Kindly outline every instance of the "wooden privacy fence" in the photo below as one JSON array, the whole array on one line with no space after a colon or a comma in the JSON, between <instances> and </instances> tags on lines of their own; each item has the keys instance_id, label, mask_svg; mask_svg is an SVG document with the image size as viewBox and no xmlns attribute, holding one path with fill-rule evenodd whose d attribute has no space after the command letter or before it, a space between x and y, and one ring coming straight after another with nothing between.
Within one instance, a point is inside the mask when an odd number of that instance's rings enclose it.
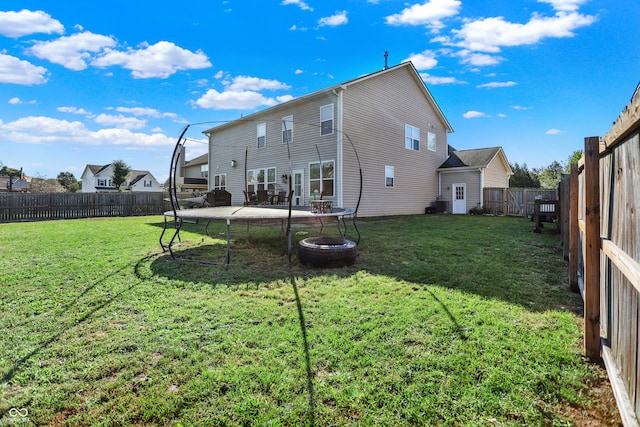
<instances>
[{"instance_id":1,"label":"wooden privacy fence","mask_svg":"<svg viewBox=\"0 0 640 427\"><path fill-rule=\"evenodd\" d=\"M161 214L170 209L170 204L165 201L169 194L160 192L125 192L121 193L0 193L0 222L30 221L98 217L153 215Z\"/></svg>"},{"instance_id":2,"label":"wooden privacy fence","mask_svg":"<svg viewBox=\"0 0 640 427\"><path fill-rule=\"evenodd\" d=\"M532 217L535 212L535 199L550 200L557 200L557 190L553 189L527 188L510 188L488 187L483 189L483 206L495 214L528 217Z\"/></svg>"},{"instance_id":3,"label":"wooden privacy fence","mask_svg":"<svg viewBox=\"0 0 640 427\"><path fill-rule=\"evenodd\" d=\"M586 138L583 158L578 165L574 165L569 182L570 190L569 241L570 287L582 290L584 301L585 339L585 354L592 359L603 357L624 424L628 426L637 426L640 413L640 342L638 338L640 330L640 219L638 215L640 208L640 95L637 89L633 99L614 124L613 128L601 139L597 137Z\"/></svg>"}]
</instances>

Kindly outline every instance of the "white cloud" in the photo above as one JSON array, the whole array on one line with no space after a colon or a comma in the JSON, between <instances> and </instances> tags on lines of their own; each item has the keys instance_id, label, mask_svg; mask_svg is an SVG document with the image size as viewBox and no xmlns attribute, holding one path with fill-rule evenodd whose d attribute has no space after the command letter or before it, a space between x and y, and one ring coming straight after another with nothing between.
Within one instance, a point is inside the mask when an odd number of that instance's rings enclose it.
<instances>
[{"instance_id":1,"label":"white cloud","mask_svg":"<svg viewBox=\"0 0 640 427\"><path fill-rule=\"evenodd\" d=\"M21 98L14 97L9 100L8 103L14 105L20 104L23 102L19 99Z\"/></svg>"},{"instance_id":2,"label":"white cloud","mask_svg":"<svg viewBox=\"0 0 640 427\"><path fill-rule=\"evenodd\" d=\"M311 7L303 1L301 0L283 0L281 4L282 5L295 5L299 7L300 9L304 10L313 11L313 8Z\"/></svg>"},{"instance_id":3,"label":"white cloud","mask_svg":"<svg viewBox=\"0 0 640 427\"><path fill-rule=\"evenodd\" d=\"M455 54L455 56L460 57L460 62L463 64L469 64L476 67L485 66L491 66L499 64L503 59L502 57L498 56L494 56L482 53L473 52L467 49L463 49Z\"/></svg>"},{"instance_id":4,"label":"white cloud","mask_svg":"<svg viewBox=\"0 0 640 427\"><path fill-rule=\"evenodd\" d=\"M593 23L597 19L592 16L583 15L575 12L558 12L554 17L545 17L535 13L530 20L524 24L507 22L503 17L491 17L473 21L467 20L461 29L452 31L460 41L454 45L471 50L494 53L500 52L502 47L526 45L532 45L547 37L561 38L574 36L573 30Z\"/></svg>"},{"instance_id":5,"label":"white cloud","mask_svg":"<svg viewBox=\"0 0 640 427\"><path fill-rule=\"evenodd\" d=\"M486 117L486 114L482 112L471 110L463 114L463 117L467 119L475 118Z\"/></svg>"},{"instance_id":6,"label":"white cloud","mask_svg":"<svg viewBox=\"0 0 640 427\"><path fill-rule=\"evenodd\" d=\"M61 37L53 41L37 42L27 50L37 57L58 64L75 71L79 71L87 68L87 62L91 57L90 53L94 53L99 52L106 48L116 45L116 41L113 38L89 32L84 32L65 37Z\"/></svg>"},{"instance_id":7,"label":"white cloud","mask_svg":"<svg viewBox=\"0 0 640 427\"><path fill-rule=\"evenodd\" d=\"M48 74L48 70L44 67L36 66L27 61L6 54L0 53L0 83L7 83L25 85L36 85L46 83L48 80L46 76Z\"/></svg>"},{"instance_id":8,"label":"white cloud","mask_svg":"<svg viewBox=\"0 0 640 427\"><path fill-rule=\"evenodd\" d=\"M528 107L516 105L511 107L511 108L515 110L529 110L534 108L532 107Z\"/></svg>"},{"instance_id":9,"label":"white cloud","mask_svg":"<svg viewBox=\"0 0 640 427\"><path fill-rule=\"evenodd\" d=\"M550 135L558 135L566 133L565 131L553 128L546 131L545 134Z\"/></svg>"},{"instance_id":10,"label":"white cloud","mask_svg":"<svg viewBox=\"0 0 640 427\"><path fill-rule=\"evenodd\" d=\"M263 90L269 90L290 89L289 85L280 82L276 80L261 79L261 78L246 76L238 76L233 78L231 83L227 89L233 91L239 91L237 92L248 90L256 91Z\"/></svg>"},{"instance_id":11,"label":"white cloud","mask_svg":"<svg viewBox=\"0 0 640 427\"><path fill-rule=\"evenodd\" d=\"M304 72L304 71L300 69L296 69L294 73L297 75L305 73Z\"/></svg>"},{"instance_id":12,"label":"white cloud","mask_svg":"<svg viewBox=\"0 0 640 427\"><path fill-rule=\"evenodd\" d=\"M224 110L234 109L243 110L250 110L262 106L271 107L278 103L276 99L272 98L268 98L257 92L251 91L233 91L227 90L223 92L219 92L214 89L209 89L202 97L195 101L195 105L205 109Z\"/></svg>"},{"instance_id":13,"label":"white cloud","mask_svg":"<svg viewBox=\"0 0 640 427\"><path fill-rule=\"evenodd\" d=\"M145 127L147 122L143 120L132 117L127 117L123 115L118 115L100 114L95 117L94 121L99 124L105 126L113 126L117 128L124 129L141 129Z\"/></svg>"},{"instance_id":14,"label":"white cloud","mask_svg":"<svg viewBox=\"0 0 640 427\"><path fill-rule=\"evenodd\" d=\"M333 27L346 24L348 23L347 10L342 10L344 11L338 12L331 16L321 18L318 22L318 26L331 26Z\"/></svg>"},{"instance_id":15,"label":"white cloud","mask_svg":"<svg viewBox=\"0 0 640 427\"><path fill-rule=\"evenodd\" d=\"M386 23L390 25L424 25L436 32L444 27L443 19L458 15L462 2L459 0L430 0L422 4L415 4L402 10L400 13L392 15L386 17Z\"/></svg>"},{"instance_id":16,"label":"white cloud","mask_svg":"<svg viewBox=\"0 0 640 427\"><path fill-rule=\"evenodd\" d=\"M417 70L426 70L434 68L438 63L435 52L430 50L426 50L422 52L417 54L412 53L407 59L401 62L411 61Z\"/></svg>"},{"instance_id":17,"label":"white cloud","mask_svg":"<svg viewBox=\"0 0 640 427\"><path fill-rule=\"evenodd\" d=\"M489 89L496 88L509 87L517 85L517 82L512 81L508 81L506 82L492 82L478 85L477 88L491 88Z\"/></svg>"},{"instance_id":18,"label":"white cloud","mask_svg":"<svg viewBox=\"0 0 640 427\"><path fill-rule=\"evenodd\" d=\"M175 145L175 137L170 138L160 133L149 134L132 132L128 129L120 129L110 128L91 131L82 122L62 120L41 116L29 116L7 123L0 122L0 139L6 139L21 143L40 144L51 143L72 143L82 145L111 145L128 146L132 148L139 147L170 147Z\"/></svg>"},{"instance_id":19,"label":"white cloud","mask_svg":"<svg viewBox=\"0 0 640 427\"><path fill-rule=\"evenodd\" d=\"M64 107L58 107L57 110L58 111L66 113L82 115L90 115L90 113L82 108L72 107L66 107L62 106Z\"/></svg>"},{"instance_id":20,"label":"white cloud","mask_svg":"<svg viewBox=\"0 0 640 427\"><path fill-rule=\"evenodd\" d=\"M104 67L118 65L131 71L134 78L167 78L180 70L211 68L208 58L201 50L194 53L188 50L181 48L170 42L161 41L153 45L143 44L141 49L129 49L125 52L108 49L99 57L90 63L95 66Z\"/></svg>"},{"instance_id":21,"label":"white cloud","mask_svg":"<svg viewBox=\"0 0 640 427\"><path fill-rule=\"evenodd\" d=\"M551 4L553 8L557 11L569 11L569 12L578 10L579 6L588 0L538 0L539 3L547 3Z\"/></svg>"},{"instance_id":22,"label":"white cloud","mask_svg":"<svg viewBox=\"0 0 640 427\"><path fill-rule=\"evenodd\" d=\"M115 110L118 112L128 114L132 114L139 117L142 116L146 116L154 118L168 118L177 119L178 115L174 113L163 113L157 110L152 108L134 107L117 107Z\"/></svg>"},{"instance_id":23,"label":"white cloud","mask_svg":"<svg viewBox=\"0 0 640 427\"><path fill-rule=\"evenodd\" d=\"M507 115L503 113L500 113L496 116L499 118L506 118L507 116Z\"/></svg>"},{"instance_id":24,"label":"white cloud","mask_svg":"<svg viewBox=\"0 0 640 427\"><path fill-rule=\"evenodd\" d=\"M0 11L0 35L8 37L15 38L30 34L41 33L50 34L55 33L60 34L64 34L64 27L60 22L54 19L48 14L42 11L32 11L24 9L18 12L12 11L4 12Z\"/></svg>"},{"instance_id":25,"label":"white cloud","mask_svg":"<svg viewBox=\"0 0 640 427\"><path fill-rule=\"evenodd\" d=\"M433 85L456 84L461 84L466 83L458 80L454 77L443 77L433 76L427 73L420 73L421 79L426 83Z\"/></svg>"}]
</instances>

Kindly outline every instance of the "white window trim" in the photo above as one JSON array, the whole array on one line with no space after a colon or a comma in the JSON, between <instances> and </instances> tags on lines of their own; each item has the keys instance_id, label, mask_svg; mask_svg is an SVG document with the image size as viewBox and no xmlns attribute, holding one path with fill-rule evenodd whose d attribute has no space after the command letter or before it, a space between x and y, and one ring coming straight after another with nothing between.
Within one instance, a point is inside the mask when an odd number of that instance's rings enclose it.
<instances>
[{"instance_id":1,"label":"white window trim","mask_svg":"<svg viewBox=\"0 0 640 427\"><path fill-rule=\"evenodd\" d=\"M332 103L320 107L320 134L321 136L332 135L335 133L335 117L334 104ZM323 128L322 123L324 122L322 119L322 110L327 108L330 108L331 112L331 132L322 134Z\"/></svg>"},{"instance_id":2,"label":"white window trim","mask_svg":"<svg viewBox=\"0 0 640 427\"><path fill-rule=\"evenodd\" d=\"M264 148L267 146L266 133L266 122L264 122L256 125L256 135L257 137L256 141L257 145L257 148ZM260 137L264 138L264 142L262 146L260 144Z\"/></svg>"},{"instance_id":3,"label":"white window trim","mask_svg":"<svg viewBox=\"0 0 640 427\"><path fill-rule=\"evenodd\" d=\"M293 115L285 116L282 120L282 143L285 144L287 143L285 136L285 132L289 130L290 136L290 141L289 139L288 143L292 143L293 141Z\"/></svg>"},{"instance_id":4,"label":"white window trim","mask_svg":"<svg viewBox=\"0 0 640 427\"><path fill-rule=\"evenodd\" d=\"M404 143L405 149L411 150L414 151L420 151L420 147L421 143L420 138L420 129L417 127L407 124L405 124L404 131ZM409 147L407 143L407 139L408 137L407 133L407 128L411 128L411 146ZM419 148L415 149L415 143L416 139L414 137L414 132L417 131L417 139L418 147Z\"/></svg>"},{"instance_id":5,"label":"white window trim","mask_svg":"<svg viewBox=\"0 0 640 427\"><path fill-rule=\"evenodd\" d=\"M428 131L427 136L427 149L434 152L436 151L437 143L436 134ZM432 143L433 140L433 145Z\"/></svg>"},{"instance_id":6,"label":"white window trim","mask_svg":"<svg viewBox=\"0 0 640 427\"><path fill-rule=\"evenodd\" d=\"M333 182L333 194L324 196L329 197L336 197L336 163L334 159L330 159L332 160L327 160L312 162L309 163L308 168L308 177L309 191L312 198L313 196L313 191L311 190L312 186L311 185L312 181L319 181L319 185L320 191L317 197L320 197L324 191L323 184L325 180L331 179ZM333 163L333 168L334 174L333 178L324 178L322 175L323 170L322 165L326 163ZM320 179L311 179L311 165L320 165Z\"/></svg>"},{"instance_id":7,"label":"white window trim","mask_svg":"<svg viewBox=\"0 0 640 427\"><path fill-rule=\"evenodd\" d=\"M394 166L391 166L385 165L385 180L384 184L386 188L394 188L395 186L395 171ZM387 178L391 178L392 185L387 185ZM387 172L391 172L390 174Z\"/></svg>"},{"instance_id":8,"label":"white window trim","mask_svg":"<svg viewBox=\"0 0 640 427\"><path fill-rule=\"evenodd\" d=\"M217 189L226 190L227 186L227 176L226 172L221 174L215 174L213 177L213 190ZM221 178L224 178L224 185L220 185ZM217 186L216 184L216 179L218 182Z\"/></svg>"}]
</instances>

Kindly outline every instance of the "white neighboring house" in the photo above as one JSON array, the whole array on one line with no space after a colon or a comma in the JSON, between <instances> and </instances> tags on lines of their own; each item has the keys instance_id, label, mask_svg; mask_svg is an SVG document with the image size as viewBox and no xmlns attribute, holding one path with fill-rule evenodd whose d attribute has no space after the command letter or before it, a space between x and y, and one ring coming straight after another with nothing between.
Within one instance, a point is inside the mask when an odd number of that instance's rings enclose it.
<instances>
[{"instance_id":1,"label":"white neighboring house","mask_svg":"<svg viewBox=\"0 0 640 427\"><path fill-rule=\"evenodd\" d=\"M87 165L85 168L81 177L82 185L81 192L114 192L118 191L112 181L113 171L112 163L103 166L99 165ZM137 192L159 192L163 191L163 187L149 171L137 170L131 170L126 180L120 189Z\"/></svg>"}]
</instances>

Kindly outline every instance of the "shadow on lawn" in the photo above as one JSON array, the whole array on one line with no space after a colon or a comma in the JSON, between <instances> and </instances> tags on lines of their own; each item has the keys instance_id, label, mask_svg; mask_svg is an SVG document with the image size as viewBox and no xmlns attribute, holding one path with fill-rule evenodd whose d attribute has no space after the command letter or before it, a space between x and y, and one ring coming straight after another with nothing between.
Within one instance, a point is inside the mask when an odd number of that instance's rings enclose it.
<instances>
[{"instance_id":1,"label":"shadow on lawn","mask_svg":"<svg viewBox=\"0 0 640 427\"><path fill-rule=\"evenodd\" d=\"M97 312L108 306L125 294L135 288L140 283L137 282L119 291L106 300L99 304L94 305L90 310L78 317L70 316L69 324L63 324L60 330L42 342L27 354L18 359L0 379L0 383L6 383L11 381L21 367L33 357L49 347L52 344L60 339L68 331L79 326L89 320ZM88 286L72 301L63 306L61 311L65 313L72 312L81 311L84 306L80 302L82 297L112 277L120 274L125 270L132 268L130 264L104 276ZM136 276L139 276L138 271L141 265L147 262L153 256L148 256L135 263L134 268L136 272Z\"/></svg>"}]
</instances>

